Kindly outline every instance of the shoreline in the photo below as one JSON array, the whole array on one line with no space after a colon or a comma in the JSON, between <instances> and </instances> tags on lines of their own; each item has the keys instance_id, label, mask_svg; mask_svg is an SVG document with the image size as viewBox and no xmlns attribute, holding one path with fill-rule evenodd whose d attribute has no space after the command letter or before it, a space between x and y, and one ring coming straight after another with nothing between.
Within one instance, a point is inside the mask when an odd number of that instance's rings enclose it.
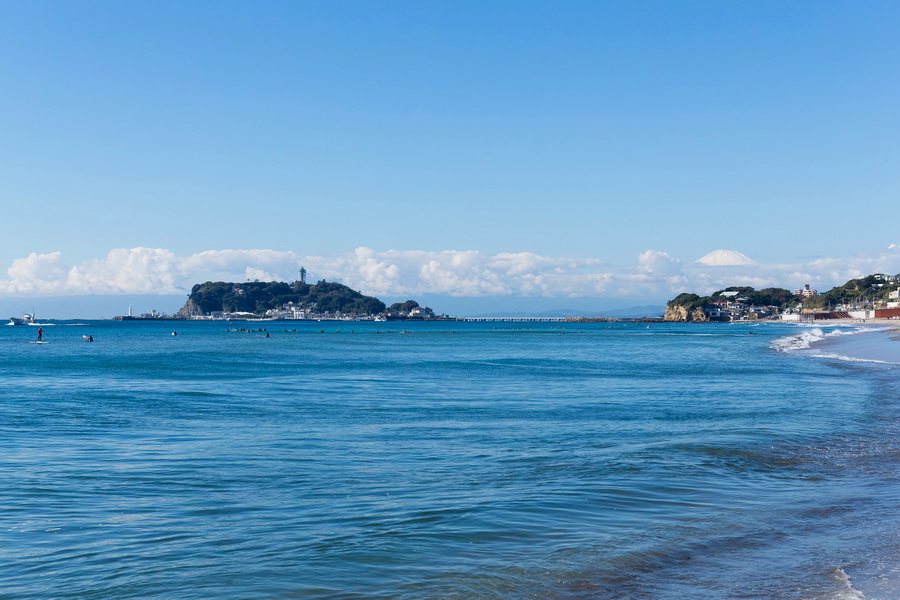
<instances>
[{"instance_id":1,"label":"shoreline","mask_svg":"<svg viewBox=\"0 0 900 600\"><path fill-rule=\"evenodd\" d=\"M809 324L826 326L835 324L868 325L888 326L900 329L900 320L897 319L883 318L857 319L849 318L844 318L840 319L828 319L808 321L770 321L791 324Z\"/></svg>"},{"instance_id":2,"label":"shoreline","mask_svg":"<svg viewBox=\"0 0 900 600\"><path fill-rule=\"evenodd\" d=\"M858 325L863 331L841 335L829 335L811 344L810 349L816 356L854 362L869 362L893 365L900 365L900 345L896 342L900 341L900 328L895 320L880 319L879 322L862 322L850 320L846 324Z\"/></svg>"}]
</instances>

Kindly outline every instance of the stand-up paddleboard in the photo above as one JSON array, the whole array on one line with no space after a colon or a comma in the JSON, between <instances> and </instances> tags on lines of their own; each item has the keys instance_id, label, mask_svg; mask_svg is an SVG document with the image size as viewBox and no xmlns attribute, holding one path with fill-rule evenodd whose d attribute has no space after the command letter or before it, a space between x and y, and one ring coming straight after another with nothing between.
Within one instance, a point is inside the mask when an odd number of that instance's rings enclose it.
<instances>
[{"instance_id":1,"label":"stand-up paddleboard","mask_svg":"<svg viewBox=\"0 0 900 600\"><path fill-rule=\"evenodd\" d=\"M51 342L45 341L31 341L28 343L37 344L48 344Z\"/></svg>"}]
</instances>

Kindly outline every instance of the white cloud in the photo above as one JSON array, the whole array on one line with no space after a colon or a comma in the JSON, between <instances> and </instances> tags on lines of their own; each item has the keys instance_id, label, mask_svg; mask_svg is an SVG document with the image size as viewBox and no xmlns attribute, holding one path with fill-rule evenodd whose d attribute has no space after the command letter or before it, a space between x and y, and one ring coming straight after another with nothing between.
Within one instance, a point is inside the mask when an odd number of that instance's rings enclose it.
<instances>
[{"instance_id":1,"label":"white cloud","mask_svg":"<svg viewBox=\"0 0 900 600\"><path fill-rule=\"evenodd\" d=\"M806 283L823 290L859 276L877 272L900 273L900 246L892 245L886 249L858 254L852 257L819 259L805 264L716 266L693 262L685 263L666 252L648 249L640 254L633 265L613 266L598 258L555 258L526 252L489 254L478 251L378 251L362 247L348 253L326 256L305 256L292 252L268 250L210 250L187 256L178 256L169 250L147 248L113 249L104 257L68 266L60 253L34 254L15 260L7 270L7 279L0 278L0 296L54 296L104 294L184 294L193 284L210 280L294 280L301 265L307 268L310 280L340 281L367 294L393 296L437 295L460 296L549 296L626 297L662 300L685 290L704 294L732 285L797 288Z\"/></svg>"},{"instance_id":2,"label":"white cloud","mask_svg":"<svg viewBox=\"0 0 900 600\"><path fill-rule=\"evenodd\" d=\"M62 257L60 251L48 254L41 254L31 253L28 257L16 259L7 271L10 280L2 281L1 285L6 284L3 288L7 293L12 294L19 292L28 293L30 286L46 289L50 294L58 289L64 293L66 286L66 276L68 269L62 261Z\"/></svg>"},{"instance_id":3,"label":"white cloud","mask_svg":"<svg viewBox=\"0 0 900 600\"><path fill-rule=\"evenodd\" d=\"M168 250L144 248L112 249L104 259L89 261L71 268L67 274L67 285L76 293L93 293L97 291L104 293L154 293L159 290L163 293L170 293L177 290L177 267L180 259Z\"/></svg>"},{"instance_id":4,"label":"white cloud","mask_svg":"<svg viewBox=\"0 0 900 600\"><path fill-rule=\"evenodd\" d=\"M638 260L638 266L639 270L650 273L665 275L677 274L681 269L681 261L670 257L668 253L651 250L649 249L639 255Z\"/></svg>"}]
</instances>

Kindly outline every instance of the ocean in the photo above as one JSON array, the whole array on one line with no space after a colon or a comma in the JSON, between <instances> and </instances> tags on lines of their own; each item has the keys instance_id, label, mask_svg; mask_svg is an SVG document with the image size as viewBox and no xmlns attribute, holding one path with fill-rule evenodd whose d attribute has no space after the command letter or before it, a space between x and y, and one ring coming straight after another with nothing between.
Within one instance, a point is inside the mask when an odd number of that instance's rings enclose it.
<instances>
[{"instance_id":1,"label":"ocean","mask_svg":"<svg viewBox=\"0 0 900 600\"><path fill-rule=\"evenodd\" d=\"M0 326L0 599L192 599L196 598L409 599L897 599L900 593L900 345L890 334L851 327L813 327L785 324L366 323L253 323L267 331L239 331L249 323L65 321L43 326L45 344L37 345L34 326Z\"/></svg>"}]
</instances>

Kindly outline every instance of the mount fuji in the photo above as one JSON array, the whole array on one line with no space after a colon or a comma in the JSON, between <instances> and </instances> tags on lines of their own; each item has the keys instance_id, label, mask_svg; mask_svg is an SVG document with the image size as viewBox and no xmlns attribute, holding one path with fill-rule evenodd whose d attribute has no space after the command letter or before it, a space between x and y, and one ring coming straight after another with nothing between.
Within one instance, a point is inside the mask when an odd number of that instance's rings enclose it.
<instances>
[{"instance_id":1,"label":"mount fuji","mask_svg":"<svg viewBox=\"0 0 900 600\"><path fill-rule=\"evenodd\" d=\"M758 263L742 253L732 250L719 249L709 253L694 262L710 266L730 266L753 265Z\"/></svg>"}]
</instances>

